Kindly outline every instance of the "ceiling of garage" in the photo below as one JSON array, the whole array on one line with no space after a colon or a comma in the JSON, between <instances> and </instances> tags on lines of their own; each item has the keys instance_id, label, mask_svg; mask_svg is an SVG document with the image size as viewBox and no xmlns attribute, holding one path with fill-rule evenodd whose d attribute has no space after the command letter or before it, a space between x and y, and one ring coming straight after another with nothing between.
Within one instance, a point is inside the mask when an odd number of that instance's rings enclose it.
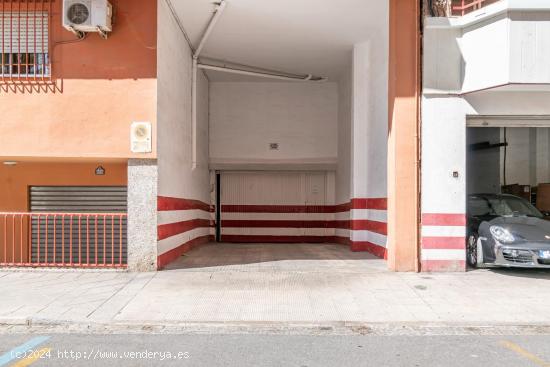
<instances>
[{"instance_id":1,"label":"ceiling of garage","mask_svg":"<svg viewBox=\"0 0 550 367\"><path fill-rule=\"evenodd\" d=\"M314 74L335 80L347 66L353 44L365 40L370 36L379 34L380 27L387 27L388 7L386 0L227 0L227 6L201 54L218 59L298 74ZM213 13L215 6L213 0L170 0L192 42L196 46ZM241 78L233 75L229 77L224 73L208 71L211 80L223 80Z\"/></svg>"}]
</instances>

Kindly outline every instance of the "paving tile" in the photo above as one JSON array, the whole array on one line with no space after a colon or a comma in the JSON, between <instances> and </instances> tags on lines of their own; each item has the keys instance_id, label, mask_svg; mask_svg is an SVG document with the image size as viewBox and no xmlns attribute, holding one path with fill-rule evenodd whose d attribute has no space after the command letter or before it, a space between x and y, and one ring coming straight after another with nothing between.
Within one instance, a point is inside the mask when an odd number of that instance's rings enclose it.
<instances>
[{"instance_id":1,"label":"paving tile","mask_svg":"<svg viewBox=\"0 0 550 367\"><path fill-rule=\"evenodd\" d=\"M38 318L54 320L127 321L229 322L233 321L250 322L321 322L344 321L375 322L469 322L507 323L550 322L547 306L550 300L550 273L525 271L485 270L464 273L436 274L394 273L387 271L384 261L363 253L353 253L343 246L337 245L286 244L266 245L233 244L229 245L210 244L193 250L171 265L167 271L137 274L117 272L0 272L0 288L2 292L0 318Z\"/></svg>"}]
</instances>

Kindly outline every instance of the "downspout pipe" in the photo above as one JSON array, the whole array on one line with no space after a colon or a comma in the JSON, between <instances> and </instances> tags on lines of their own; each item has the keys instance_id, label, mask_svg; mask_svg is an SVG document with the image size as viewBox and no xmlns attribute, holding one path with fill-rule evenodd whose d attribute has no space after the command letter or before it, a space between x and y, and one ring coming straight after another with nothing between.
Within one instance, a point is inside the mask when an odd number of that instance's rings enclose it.
<instances>
[{"instance_id":1,"label":"downspout pipe","mask_svg":"<svg viewBox=\"0 0 550 367\"><path fill-rule=\"evenodd\" d=\"M212 70L243 75L260 77L290 81L302 81L321 82L326 81L329 79L325 77L314 77L313 75L309 74L303 77L293 77L281 74L270 73L266 73L235 68L205 64L198 64L197 67L201 69Z\"/></svg>"},{"instance_id":2,"label":"downspout pipe","mask_svg":"<svg viewBox=\"0 0 550 367\"><path fill-rule=\"evenodd\" d=\"M198 61L199 56L209 36L219 19L226 6L226 0L221 0L216 9L216 10L199 42L199 43L192 56L192 129L192 169L195 169L197 165L197 83Z\"/></svg>"}]
</instances>

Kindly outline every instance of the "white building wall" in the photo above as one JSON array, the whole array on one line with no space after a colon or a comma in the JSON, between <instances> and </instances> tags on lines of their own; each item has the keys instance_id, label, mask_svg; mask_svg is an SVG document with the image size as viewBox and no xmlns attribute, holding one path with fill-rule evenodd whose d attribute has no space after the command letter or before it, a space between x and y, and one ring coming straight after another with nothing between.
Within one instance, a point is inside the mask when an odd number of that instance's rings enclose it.
<instances>
[{"instance_id":1,"label":"white building wall","mask_svg":"<svg viewBox=\"0 0 550 367\"><path fill-rule=\"evenodd\" d=\"M510 25L509 19L504 15L499 15L495 17L480 23L476 23L463 29L462 36L458 40L446 39L442 39L443 42L452 44L458 42L461 51L462 65L462 70L458 70L462 75L462 86L459 90L466 91L472 91L482 89L490 86L494 86L506 84L510 79L509 73L510 73L509 29Z\"/></svg>"},{"instance_id":2,"label":"white building wall","mask_svg":"<svg viewBox=\"0 0 550 367\"><path fill-rule=\"evenodd\" d=\"M423 87L425 93L466 93L508 84L550 83L550 51L547 45L550 44L550 3L537 0L505 0L486 7L481 13L477 12L460 18L425 18L424 38L424 64Z\"/></svg>"},{"instance_id":3,"label":"white building wall","mask_svg":"<svg viewBox=\"0 0 550 367\"><path fill-rule=\"evenodd\" d=\"M515 12L511 14L510 30L509 34L510 40L509 59L510 57L510 79L512 82L535 83L550 83L550 77L550 47L547 46L550 44L550 11L529 12ZM550 3L546 5L550 8Z\"/></svg>"},{"instance_id":4,"label":"white building wall","mask_svg":"<svg viewBox=\"0 0 550 367\"><path fill-rule=\"evenodd\" d=\"M422 213L453 214L465 214L466 145L466 112L468 108L467 104L462 98L449 96L431 97L424 96L422 100L422 207ZM454 178L454 171L458 176Z\"/></svg>"},{"instance_id":5,"label":"white building wall","mask_svg":"<svg viewBox=\"0 0 550 367\"><path fill-rule=\"evenodd\" d=\"M424 37L424 43L431 45L423 50L424 56L423 61L425 70L431 71L423 74L423 83L424 89L436 90L457 91L462 88L462 65L463 61L460 48L459 41L462 33L461 29L447 28L446 29L426 30Z\"/></svg>"},{"instance_id":6,"label":"white building wall","mask_svg":"<svg viewBox=\"0 0 550 367\"><path fill-rule=\"evenodd\" d=\"M372 38L367 41L354 45L352 57L351 108L351 124L350 185L350 227L348 232L352 249L357 251L366 250L385 257L387 241L387 146L388 122L388 91L387 30L380 30L378 37Z\"/></svg>"},{"instance_id":7,"label":"white building wall","mask_svg":"<svg viewBox=\"0 0 550 367\"><path fill-rule=\"evenodd\" d=\"M353 59L353 102L352 109L353 113L352 126L352 198L385 198L387 194L387 150L388 88L387 84L388 70L385 54L381 51L382 43L374 39L354 46Z\"/></svg>"},{"instance_id":8,"label":"white building wall","mask_svg":"<svg viewBox=\"0 0 550 367\"><path fill-rule=\"evenodd\" d=\"M194 169L192 159L192 130L191 111L192 60L191 52L182 33L164 1L159 1L158 48L158 160L158 170L159 182L158 187L159 205L158 222L159 240L158 244L159 266L180 255L178 253L199 242L207 240L210 230L208 224L210 220L210 180L208 163L208 81L202 72L198 71L197 124L197 161Z\"/></svg>"},{"instance_id":9,"label":"white building wall","mask_svg":"<svg viewBox=\"0 0 550 367\"><path fill-rule=\"evenodd\" d=\"M337 157L338 86L335 82L213 82L210 91L210 160L212 168L231 166L244 168L248 165L261 164L268 170L270 165L278 165L280 170L285 165L303 167L308 164L321 166L326 168L335 169ZM278 143L280 147L276 150L270 149L270 143Z\"/></svg>"},{"instance_id":10,"label":"white building wall","mask_svg":"<svg viewBox=\"0 0 550 367\"><path fill-rule=\"evenodd\" d=\"M352 118L352 76L351 53L350 58L349 65L346 70L342 73L338 83L338 127L337 131L338 141L338 156L336 174L336 203L340 204L349 202L351 193L351 142L352 134L351 130Z\"/></svg>"},{"instance_id":11,"label":"white building wall","mask_svg":"<svg viewBox=\"0 0 550 367\"><path fill-rule=\"evenodd\" d=\"M337 167L335 173L335 203L343 206L341 211L334 213L334 219L346 223L350 223L350 212L351 184L351 171L352 107L352 80L353 76L352 63L352 53L350 51L348 65L341 75L338 81L338 127L337 132L338 142ZM350 243L350 228L335 228L334 234L339 241L345 244Z\"/></svg>"}]
</instances>

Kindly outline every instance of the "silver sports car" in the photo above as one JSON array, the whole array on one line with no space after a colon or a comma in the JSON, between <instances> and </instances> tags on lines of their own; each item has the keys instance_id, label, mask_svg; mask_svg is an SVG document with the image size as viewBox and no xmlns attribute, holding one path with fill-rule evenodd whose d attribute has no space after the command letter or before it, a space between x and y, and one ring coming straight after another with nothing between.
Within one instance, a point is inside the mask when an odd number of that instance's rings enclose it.
<instances>
[{"instance_id":1,"label":"silver sports car","mask_svg":"<svg viewBox=\"0 0 550 367\"><path fill-rule=\"evenodd\" d=\"M468 227L467 260L471 266L480 267L491 265L497 266L550 268L550 223L543 214L527 201L522 198L510 195L486 194L469 195L468 202Z\"/></svg>"}]
</instances>

